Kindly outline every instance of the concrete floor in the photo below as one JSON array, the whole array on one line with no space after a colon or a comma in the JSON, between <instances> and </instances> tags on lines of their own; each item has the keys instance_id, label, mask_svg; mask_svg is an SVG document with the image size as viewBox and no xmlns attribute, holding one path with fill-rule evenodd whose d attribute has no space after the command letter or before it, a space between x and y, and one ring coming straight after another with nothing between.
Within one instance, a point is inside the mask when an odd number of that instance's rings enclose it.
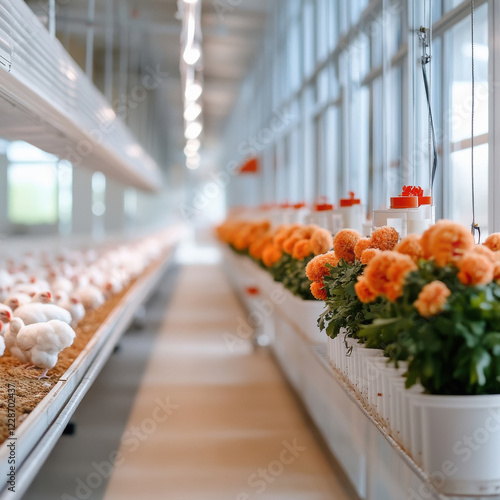
<instances>
[{"instance_id":1,"label":"concrete floor","mask_svg":"<svg viewBox=\"0 0 500 500\"><path fill-rule=\"evenodd\" d=\"M124 338L119 352L113 356L74 416L77 427L75 436L63 436L23 500L87 499L98 500L248 500L252 499L277 500L358 499L348 481L328 453L267 350L254 350L249 342L230 350L224 339L224 333L235 332L238 318L246 316L217 263L192 263L181 266L178 282L171 271L148 308L146 326L143 330L132 329Z\"/></svg>"}]
</instances>

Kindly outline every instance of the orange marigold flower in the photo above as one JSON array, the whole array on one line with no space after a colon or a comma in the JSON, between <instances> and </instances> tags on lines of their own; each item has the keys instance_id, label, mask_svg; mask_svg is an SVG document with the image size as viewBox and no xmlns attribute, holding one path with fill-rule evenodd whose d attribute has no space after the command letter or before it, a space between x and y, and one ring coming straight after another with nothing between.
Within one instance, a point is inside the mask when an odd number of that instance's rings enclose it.
<instances>
[{"instance_id":1,"label":"orange marigold flower","mask_svg":"<svg viewBox=\"0 0 500 500\"><path fill-rule=\"evenodd\" d=\"M390 300L394 301L402 294L404 282L407 274L418 268L409 256L392 251L383 251L374 257L366 267L364 273L368 285L376 294L384 294Z\"/></svg>"},{"instance_id":2,"label":"orange marigold flower","mask_svg":"<svg viewBox=\"0 0 500 500\"><path fill-rule=\"evenodd\" d=\"M366 264L367 264L377 255L381 252L380 250L373 248L369 248L365 250L364 250L362 254L360 259L361 263Z\"/></svg>"},{"instance_id":3,"label":"orange marigold flower","mask_svg":"<svg viewBox=\"0 0 500 500\"><path fill-rule=\"evenodd\" d=\"M364 276L359 276L356 284L355 285L355 291L360 301L364 303L368 303L372 302L377 298L378 294L371 289L368 284Z\"/></svg>"},{"instance_id":4,"label":"orange marigold flower","mask_svg":"<svg viewBox=\"0 0 500 500\"><path fill-rule=\"evenodd\" d=\"M496 252L500 251L500 233L493 233L488 236L488 237L483 244L483 245L487 247L493 251Z\"/></svg>"},{"instance_id":5,"label":"orange marigold flower","mask_svg":"<svg viewBox=\"0 0 500 500\"><path fill-rule=\"evenodd\" d=\"M494 264L485 256L479 254L479 253L473 251L471 252L467 252L458 263L459 272L457 276L463 284L472 286L477 285L484 285L489 283L493 280L494 274Z\"/></svg>"},{"instance_id":6,"label":"orange marigold flower","mask_svg":"<svg viewBox=\"0 0 500 500\"><path fill-rule=\"evenodd\" d=\"M325 301L327 298L327 293L324 287L324 283L322 282L312 282L310 286L310 289L312 294L317 300L321 300Z\"/></svg>"},{"instance_id":7,"label":"orange marigold flower","mask_svg":"<svg viewBox=\"0 0 500 500\"><path fill-rule=\"evenodd\" d=\"M389 226L383 226L373 231L370 239L372 243L369 245L373 248L376 248L382 251L393 250L398 242L399 238L399 233L393 228Z\"/></svg>"},{"instance_id":8,"label":"orange marigold flower","mask_svg":"<svg viewBox=\"0 0 500 500\"><path fill-rule=\"evenodd\" d=\"M388 271L388 276L391 281L392 286L388 289L386 294L388 299L394 301L402 295L405 281L407 274L417 269L418 269L412 258L404 254L400 254L402 258L397 259L391 266Z\"/></svg>"},{"instance_id":9,"label":"orange marigold flower","mask_svg":"<svg viewBox=\"0 0 500 500\"><path fill-rule=\"evenodd\" d=\"M311 247L310 240L306 239L301 239L303 240L300 240L294 245L292 253L292 257L298 260L302 260L306 257L312 253Z\"/></svg>"},{"instance_id":10,"label":"orange marigold flower","mask_svg":"<svg viewBox=\"0 0 500 500\"><path fill-rule=\"evenodd\" d=\"M310 224L303 227L301 232L304 236L304 238L311 238L312 236L316 231L321 229L319 225L314 224ZM327 250L330 250L331 246L330 248Z\"/></svg>"},{"instance_id":11,"label":"orange marigold flower","mask_svg":"<svg viewBox=\"0 0 500 500\"><path fill-rule=\"evenodd\" d=\"M324 276L329 275L330 271L326 266L326 264L336 267L340 259L336 256L334 252L328 252L328 253L316 256L307 264L306 270L306 274L309 279L314 282L322 282Z\"/></svg>"},{"instance_id":12,"label":"orange marigold flower","mask_svg":"<svg viewBox=\"0 0 500 500\"><path fill-rule=\"evenodd\" d=\"M283 255L282 251L274 244L270 243L263 250L261 258L264 264L268 267L270 267L281 259Z\"/></svg>"},{"instance_id":13,"label":"orange marigold flower","mask_svg":"<svg viewBox=\"0 0 500 500\"><path fill-rule=\"evenodd\" d=\"M291 236L285 240L282 246L282 249L285 253L292 254L295 244L302 239L304 239L300 236L297 236L293 235Z\"/></svg>"},{"instance_id":14,"label":"orange marigold flower","mask_svg":"<svg viewBox=\"0 0 500 500\"><path fill-rule=\"evenodd\" d=\"M420 292L417 299L413 304L421 316L426 317L430 317L438 314L443 310L448 298L451 294L451 292L445 284L440 281L434 281L424 286Z\"/></svg>"},{"instance_id":15,"label":"orange marigold flower","mask_svg":"<svg viewBox=\"0 0 500 500\"><path fill-rule=\"evenodd\" d=\"M438 266L444 266L448 264L457 262L465 253L474 247L474 239L469 229L457 223L449 221L441 221L425 232L422 238L422 245L426 258L433 258Z\"/></svg>"},{"instance_id":16,"label":"orange marigold flower","mask_svg":"<svg viewBox=\"0 0 500 500\"><path fill-rule=\"evenodd\" d=\"M330 232L325 229L319 228L314 231L311 237L310 243L312 252L316 255L324 254L333 248L333 238Z\"/></svg>"},{"instance_id":17,"label":"orange marigold flower","mask_svg":"<svg viewBox=\"0 0 500 500\"><path fill-rule=\"evenodd\" d=\"M256 259L260 259L262 255L263 250L268 244L272 243L273 239L272 234L266 233L260 237L249 246L249 252L252 257Z\"/></svg>"},{"instance_id":18,"label":"orange marigold flower","mask_svg":"<svg viewBox=\"0 0 500 500\"><path fill-rule=\"evenodd\" d=\"M423 251L421 243L421 237L416 234L410 234L403 239L394 249L396 252L408 255L417 263L423 257Z\"/></svg>"},{"instance_id":19,"label":"orange marigold flower","mask_svg":"<svg viewBox=\"0 0 500 500\"><path fill-rule=\"evenodd\" d=\"M354 247L355 257L357 260L361 260L361 256L366 249L370 248L371 242L372 241L368 238L360 238L356 244L355 249Z\"/></svg>"},{"instance_id":20,"label":"orange marigold flower","mask_svg":"<svg viewBox=\"0 0 500 500\"><path fill-rule=\"evenodd\" d=\"M344 258L346 262L354 262L355 258L355 254L354 250L357 243L361 238L360 234L356 231L351 229L345 229L338 232L335 236L333 240L333 246L335 253L339 259Z\"/></svg>"},{"instance_id":21,"label":"orange marigold flower","mask_svg":"<svg viewBox=\"0 0 500 500\"><path fill-rule=\"evenodd\" d=\"M277 229L274 238L274 243L282 249L282 246L285 240L289 238L294 230L300 227L300 224L281 224Z\"/></svg>"}]
</instances>

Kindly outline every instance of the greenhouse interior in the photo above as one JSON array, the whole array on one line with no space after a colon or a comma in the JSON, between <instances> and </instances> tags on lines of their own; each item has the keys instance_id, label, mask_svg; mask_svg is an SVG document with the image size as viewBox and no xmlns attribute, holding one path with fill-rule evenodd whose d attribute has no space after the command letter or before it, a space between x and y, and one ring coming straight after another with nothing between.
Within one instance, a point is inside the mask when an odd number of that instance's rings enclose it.
<instances>
[{"instance_id":1,"label":"greenhouse interior","mask_svg":"<svg viewBox=\"0 0 500 500\"><path fill-rule=\"evenodd\" d=\"M500 130L500 2L496 0L0 0L0 500L500 500Z\"/></svg>"}]
</instances>

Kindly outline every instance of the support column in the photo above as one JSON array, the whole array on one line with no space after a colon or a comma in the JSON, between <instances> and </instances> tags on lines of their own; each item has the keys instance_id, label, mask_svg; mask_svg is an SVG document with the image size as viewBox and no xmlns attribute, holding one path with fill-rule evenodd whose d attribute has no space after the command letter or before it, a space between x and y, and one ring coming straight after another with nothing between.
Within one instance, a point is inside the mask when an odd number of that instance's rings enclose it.
<instances>
[{"instance_id":1,"label":"support column","mask_svg":"<svg viewBox=\"0 0 500 500\"><path fill-rule=\"evenodd\" d=\"M106 184L106 210L104 218L105 229L106 233L110 233L123 232L125 228L125 215L124 196L125 190L124 186L108 178Z\"/></svg>"},{"instance_id":2,"label":"support column","mask_svg":"<svg viewBox=\"0 0 500 500\"><path fill-rule=\"evenodd\" d=\"M76 167L73 170L73 185L72 190L73 194L72 211L72 230L73 234L92 234L93 228L92 197L92 178L93 172L87 169Z\"/></svg>"},{"instance_id":3,"label":"support column","mask_svg":"<svg viewBox=\"0 0 500 500\"><path fill-rule=\"evenodd\" d=\"M8 181L7 176L8 160L6 154L2 153L0 156L0 235L4 235L8 234L9 229L8 210Z\"/></svg>"}]
</instances>

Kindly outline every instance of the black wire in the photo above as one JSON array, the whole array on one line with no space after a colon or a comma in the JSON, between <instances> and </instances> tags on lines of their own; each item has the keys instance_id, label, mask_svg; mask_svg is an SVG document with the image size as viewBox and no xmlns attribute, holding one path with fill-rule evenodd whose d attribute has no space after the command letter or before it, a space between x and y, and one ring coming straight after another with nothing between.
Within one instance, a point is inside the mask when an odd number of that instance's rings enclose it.
<instances>
[{"instance_id":1,"label":"black wire","mask_svg":"<svg viewBox=\"0 0 500 500\"><path fill-rule=\"evenodd\" d=\"M432 109L430 99L430 94L427 73L425 69L425 65L431 60L428 56L422 56L422 70L427 102L431 129L432 134L433 152L433 161L431 179L431 190L432 190L436 173L437 167L437 152L436 139L433 118Z\"/></svg>"}]
</instances>

